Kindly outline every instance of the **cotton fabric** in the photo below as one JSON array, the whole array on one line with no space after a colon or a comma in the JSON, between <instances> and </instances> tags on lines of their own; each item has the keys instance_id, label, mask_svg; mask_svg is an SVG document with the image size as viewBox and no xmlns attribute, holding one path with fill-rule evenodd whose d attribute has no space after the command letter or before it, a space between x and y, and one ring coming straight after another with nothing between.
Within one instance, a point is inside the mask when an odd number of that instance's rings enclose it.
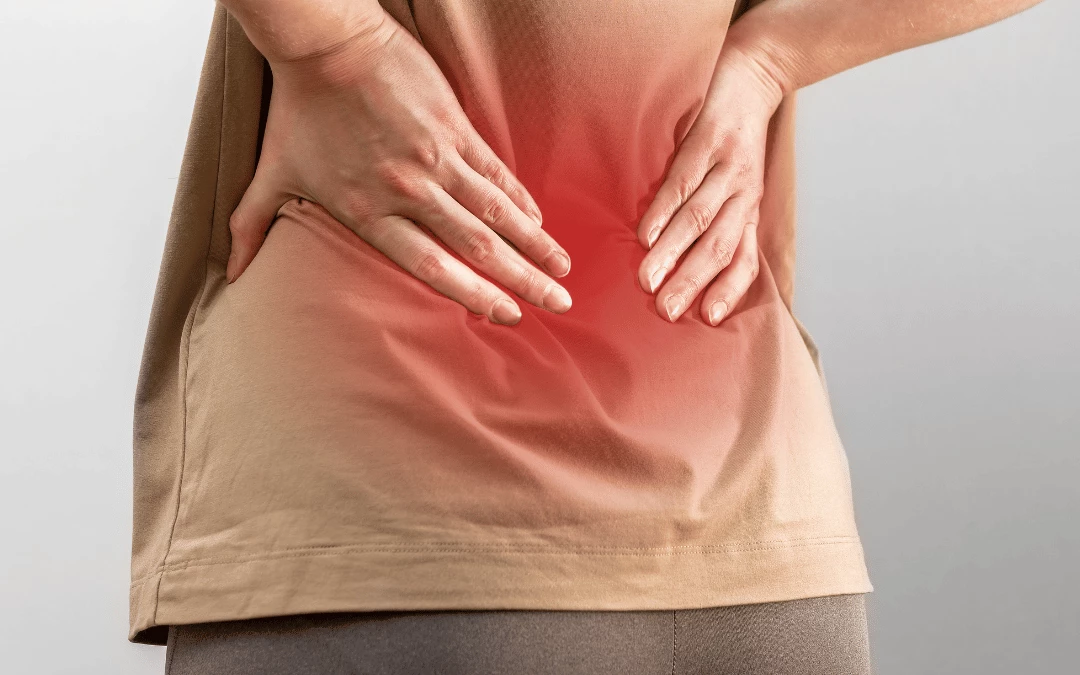
<instances>
[{"instance_id":1,"label":"cotton fabric","mask_svg":"<svg viewBox=\"0 0 1080 675\"><path fill-rule=\"evenodd\" d=\"M636 240L636 225L697 113L735 8L731 1L638 0L616 3L465 0L385 0L384 6L434 56L478 131L528 188L544 213L544 227L572 255L572 271L560 281L574 297L573 309L559 316L520 301L524 317L515 327L494 325L418 281L310 201L286 203L253 263L233 285L223 279L230 246L228 220L254 172L271 81L264 61L223 7L215 13L146 339L135 405L134 520L129 640L164 644L168 625L317 612L448 609L644 610L690 609L872 591L854 516L847 457L833 420L819 350L792 308L794 261L794 96L786 97L770 122L759 228L759 277L720 326L702 320L697 298L675 324L661 317L635 277L645 251Z\"/></svg>"}]
</instances>

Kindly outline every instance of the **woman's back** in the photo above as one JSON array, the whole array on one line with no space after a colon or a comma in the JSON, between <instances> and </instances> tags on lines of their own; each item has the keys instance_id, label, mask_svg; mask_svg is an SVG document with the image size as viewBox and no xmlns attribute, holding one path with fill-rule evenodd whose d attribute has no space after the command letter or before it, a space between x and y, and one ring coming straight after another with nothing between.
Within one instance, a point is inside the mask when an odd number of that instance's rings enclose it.
<instances>
[{"instance_id":1,"label":"woman's back","mask_svg":"<svg viewBox=\"0 0 1080 675\"><path fill-rule=\"evenodd\" d=\"M571 311L557 315L526 305L516 326L494 325L418 281L310 201L286 204L249 270L231 286L222 278L228 215L255 166L262 61L220 8L195 115L205 133L193 132L142 372L137 423L137 500L132 635L157 625L324 611L391 609L665 609L748 603L870 590L852 510L847 461L833 421L814 343L791 313L793 110L787 100L773 120L760 225L760 275L723 323L714 327L702 321L695 302L674 324L660 316L636 277L645 252L635 235L638 222L702 103L732 10L732 3L650 0L615 5L551 0L509 3L474 0L383 2L436 59L477 130L522 181L543 211L544 227L570 254L574 268L561 282L575 299ZM211 183L190 177L207 167L218 177Z\"/></svg>"}]
</instances>

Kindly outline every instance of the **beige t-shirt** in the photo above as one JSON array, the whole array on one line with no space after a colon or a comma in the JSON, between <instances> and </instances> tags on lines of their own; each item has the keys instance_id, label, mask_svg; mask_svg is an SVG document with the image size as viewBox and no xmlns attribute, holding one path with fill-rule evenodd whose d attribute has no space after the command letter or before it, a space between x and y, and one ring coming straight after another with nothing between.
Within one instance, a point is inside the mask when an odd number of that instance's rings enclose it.
<instances>
[{"instance_id":1,"label":"beige t-shirt","mask_svg":"<svg viewBox=\"0 0 1080 675\"><path fill-rule=\"evenodd\" d=\"M331 611L455 609L647 610L715 606L872 591L853 514L847 459L833 420L817 348L791 310L794 254L794 98L785 98L770 124L758 234L760 274L742 300L716 328L702 321L698 297L676 323L667 322L635 279L645 251L637 240L636 225L700 106L734 9L732 0L629 0L615 4L558 0L384 0L384 5L434 56L478 131L528 188L544 213L544 226L572 255L572 272L561 280L575 300L572 310L559 316L520 302L524 317L515 327L492 324L412 277L313 203L296 200L284 206L255 260L235 284L225 284L229 216L254 173L268 82L263 60L222 7L215 15L141 366L135 413L135 509L129 639L161 644L169 624Z\"/></svg>"}]
</instances>

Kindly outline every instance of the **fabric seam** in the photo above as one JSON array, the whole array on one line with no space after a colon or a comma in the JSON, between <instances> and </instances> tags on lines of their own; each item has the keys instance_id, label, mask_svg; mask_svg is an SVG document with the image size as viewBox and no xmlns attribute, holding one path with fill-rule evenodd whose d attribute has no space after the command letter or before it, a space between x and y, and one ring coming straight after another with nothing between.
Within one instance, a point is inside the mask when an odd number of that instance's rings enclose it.
<instances>
[{"instance_id":1,"label":"fabric seam","mask_svg":"<svg viewBox=\"0 0 1080 675\"><path fill-rule=\"evenodd\" d=\"M173 626L168 629L170 634L168 635L166 645L167 649L165 669L165 675L171 675L172 671L172 667L179 640L179 626Z\"/></svg>"},{"instance_id":2,"label":"fabric seam","mask_svg":"<svg viewBox=\"0 0 1080 675\"><path fill-rule=\"evenodd\" d=\"M224 565L234 565L300 558L361 555L373 553L475 553L484 552L510 554L590 556L656 557L699 554L707 554L714 551L735 553L792 549L811 546L848 545L860 543L860 537L832 537L799 539L780 542L751 542L739 544L693 545L678 547L582 547L574 549L547 550L543 547L505 546L500 548L479 546L463 547L459 545L438 547L431 544L403 545L341 545L292 549L245 557L241 556L226 558L199 558L160 566L151 573L132 582L130 586L135 586L156 575L162 576L191 568Z\"/></svg>"},{"instance_id":3,"label":"fabric seam","mask_svg":"<svg viewBox=\"0 0 1080 675\"><path fill-rule=\"evenodd\" d=\"M191 316L186 326L187 338L184 347L184 366L181 395L182 407L181 449L178 484L176 492L176 506L165 553L160 566L147 577L168 569L168 560L172 549L181 506L182 489L186 464L188 401L188 373L190 358L191 334L208 285L209 260L213 242L213 233L216 222L218 197L220 190L222 153L225 124L225 114L228 89L228 64L230 17L226 11L224 31L224 45L222 51L222 87L218 145L215 166L215 185L210 218L210 227L206 250L202 263L203 268L202 279ZM160 602L160 594L162 581L165 575L160 574L155 592L153 621L156 626Z\"/></svg>"},{"instance_id":4,"label":"fabric seam","mask_svg":"<svg viewBox=\"0 0 1080 675\"><path fill-rule=\"evenodd\" d=\"M671 675L676 675L677 659L677 610L672 610L673 628L673 649L672 660Z\"/></svg>"}]
</instances>

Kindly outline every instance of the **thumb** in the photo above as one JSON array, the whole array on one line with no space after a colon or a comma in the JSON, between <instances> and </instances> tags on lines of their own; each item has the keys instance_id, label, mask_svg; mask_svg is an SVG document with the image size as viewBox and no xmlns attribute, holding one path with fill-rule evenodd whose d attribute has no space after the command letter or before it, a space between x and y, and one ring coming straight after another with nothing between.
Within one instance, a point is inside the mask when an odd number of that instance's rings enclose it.
<instances>
[{"instance_id":1,"label":"thumb","mask_svg":"<svg viewBox=\"0 0 1080 675\"><path fill-rule=\"evenodd\" d=\"M231 234L231 248L226 270L226 278L229 283L235 281L251 262L262 244L267 232L276 216L278 209L289 200L290 196L275 187L257 172L255 176L229 220L229 226Z\"/></svg>"}]
</instances>

